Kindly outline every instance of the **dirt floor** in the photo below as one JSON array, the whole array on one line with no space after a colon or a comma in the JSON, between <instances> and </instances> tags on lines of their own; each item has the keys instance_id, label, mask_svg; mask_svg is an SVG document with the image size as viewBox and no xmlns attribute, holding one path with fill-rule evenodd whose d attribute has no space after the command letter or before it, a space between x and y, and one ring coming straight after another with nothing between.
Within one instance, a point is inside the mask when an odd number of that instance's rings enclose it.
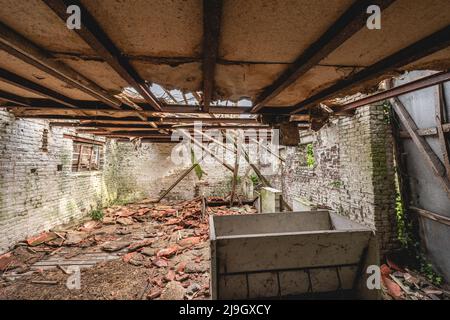
<instances>
[{"instance_id":1,"label":"dirt floor","mask_svg":"<svg viewBox=\"0 0 450 320\"><path fill-rule=\"evenodd\" d=\"M216 198L205 199L197 198L189 201L153 204L148 201L103 209L103 218L99 221L88 219L71 226L62 226L27 239L17 244L13 250L0 256L0 299L67 299L74 300L81 299L100 300L120 299L135 300L210 299L209 284L210 259L208 215L253 214L258 210L248 204L230 208L221 203L224 199ZM450 292L448 286L437 286L429 282L426 277L398 263L392 259L386 259L381 266L383 299L410 300L435 300L450 299ZM216 202L214 206L204 206L208 203Z\"/></svg>"},{"instance_id":2,"label":"dirt floor","mask_svg":"<svg viewBox=\"0 0 450 320\"><path fill-rule=\"evenodd\" d=\"M202 205L202 200L198 198L180 203L153 204L144 202L105 209L102 221L89 220L71 228L61 227L28 239L18 244L11 252L0 256L0 270L2 274L0 281L0 299L173 299L209 299L209 267L208 218L209 214L248 214L255 213L256 209L248 205L230 208L223 206L209 207L205 209Z\"/></svg>"}]
</instances>

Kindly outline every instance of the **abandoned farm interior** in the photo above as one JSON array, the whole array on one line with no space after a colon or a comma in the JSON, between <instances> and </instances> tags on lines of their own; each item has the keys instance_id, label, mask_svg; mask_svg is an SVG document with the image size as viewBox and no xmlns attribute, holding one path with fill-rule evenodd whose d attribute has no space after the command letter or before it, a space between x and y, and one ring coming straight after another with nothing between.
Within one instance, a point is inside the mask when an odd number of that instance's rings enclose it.
<instances>
[{"instance_id":1,"label":"abandoned farm interior","mask_svg":"<svg viewBox=\"0 0 450 320\"><path fill-rule=\"evenodd\" d=\"M130 299L134 300L301 299L450 300L450 141L450 1L446 0L150 0L123 1L115 0L0 0L0 299ZM378 283L371 273L381 275Z\"/></svg>"}]
</instances>

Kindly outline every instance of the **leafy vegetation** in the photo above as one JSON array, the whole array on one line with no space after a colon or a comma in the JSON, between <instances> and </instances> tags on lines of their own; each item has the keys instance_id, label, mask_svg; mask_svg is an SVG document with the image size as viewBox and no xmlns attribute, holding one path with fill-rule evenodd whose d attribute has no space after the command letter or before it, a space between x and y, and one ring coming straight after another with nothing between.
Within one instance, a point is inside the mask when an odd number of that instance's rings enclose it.
<instances>
[{"instance_id":1,"label":"leafy vegetation","mask_svg":"<svg viewBox=\"0 0 450 320\"><path fill-rule=\"evenodd\" d=\"M313 144L311 143L306 146L306 161L307 165L309 168L313 168L315 165L315 159L314 155Z\"/></svg>"},{"instance_id":2,"label":"leafy vegetation","mask_svg":"<svg viewBox=\"0 0 450 320\"><path fill-rule=\"evenodd\" d=\"M204 173L204 172L199 163L194 169L195 172L199 180L201 179ZM192 164L198 163L197 159L196 159L194 150L191 147L191 158Z\"/></svg>"},{"instance_id":3,"label":"leafy vegetation","mask_svg":"<svg viewBox=\"0 0 450 320\"><path fill-rule=\"evenodd\" d=\"M339 180L335 180L331 182L330 185L335 188L341 188L343 184L343 182Z\"/></svg>"},{"instance_id":4,"label":"leafy vegetation","mask_svg":"<svg viewBox=\"0 0 450 320\"><path fill-rule=\"evenodd\" d=\"M90 216L92 220L99 221L103 219L104 215L103 211L99 209L95 209L90 212Z\"/></svg>"},{"instance_id":5,"label":"leafy vegetation","mask_svg":"<svg viewBox=\"0 0 450 320\"><path fill-rule=\"evenodd\" d=\"M396 194L396 206L395 206L397 222L397 236L402 246L415 261L417 269L434 284L437 285L442 284L443 278L435 272L431 263L429 262L422 249L419 238L412 222L408 217L404 209L399 189L397 183Z\"/></svg>"},{"instance_id":6,"label":"leafy vegetation","mask_svg":"<svg viewBox=\"0 0 450 320\"><path fill-rule=\"evenodd\" d=\"M392 119L391 118L391 112L392 106L390 102L386 100L382 104L383 109L384 121L386 124L390 124Z\"/></svg>"},{"instance_id":7,"label":"leafy vegetation","mask_svg":"<svg viewBox=\"0 0 450 320\"><path fill-rule=\"evenodd\" d=\"M251 181L252 179L253 186L257 186L260 182L260 180L256 174L252 174L250 177Z\"/></svg>"}]
</instances>

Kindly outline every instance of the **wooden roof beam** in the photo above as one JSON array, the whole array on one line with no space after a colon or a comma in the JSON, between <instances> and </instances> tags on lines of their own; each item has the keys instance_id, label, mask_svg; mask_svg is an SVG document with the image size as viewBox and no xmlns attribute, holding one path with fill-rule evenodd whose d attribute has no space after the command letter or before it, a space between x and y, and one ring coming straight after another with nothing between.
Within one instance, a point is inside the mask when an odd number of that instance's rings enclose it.
<instances>
[{"instance_id":1,"label":"wooden roof beam","mask_svg":"<svg viewBox=\"0 0 450 320\"><path fill-rule=\"evenodd\" d=\"M291 114L295 114L303 111L323 101L334 97L339 93L352 88L358 84L383 76L388 71L396 70L395 69L409 64L433 53L445 48L450 45L450 24L442 29L423 39L416 42L408 47L404 48L355 74L345 79L341 80L327 88L297 104Z\"/></svg>"},{"instance_id":2,"label":"wooden roof beam","mask_svg":"<svg viewBox=\"0 0 450 320\"><path fill-rule=\"evenodd\" d=\"M30 106L30 102L29 99L19 96L0 90L0 100L2 100L13 103L19 105L23 106L28 107ZM1 104L0 107L2 107Z\"/></svg>"},{"instance_id":3,"label":"wooden roof beam","mask_svg":"<svg viewBox=\"0 0 450 320\"><path fill-rule=\"evenodd\" d=\"M203 73L203 112L210 112L210 104L212 100L214 89L215 69L217 61L219 46L220 27L222 12L222 0L203 0L203 67L202 65Z\"/></svg>"},{"instance_id":4,"label":"wooden roof beam","mask_svg":"<svg viewBox=\"0 0 450 320\"><path fill-rule=\"evenodd\" d=\"M148 110L138 111L142 115L146 115L150 116L163 113L169 114L172 113L178 113L182 114L184 113L203 114L204 112L197 106L192 106L180 105L165 105L161 111L154 111ZM91 101L87 101L77 100L76 103L80 110L89 110L101 112L111 112L122 114L123 112L136 114L137 111L124 109L120 110L111 109L106 105ZM68 109L59 104L47 99L29 98L30 106L27 106L27 109L46 110L55 110L57 109L63 111ZM251 107L210 107L210 113L219 114L250 114ZM294 109L288 106L280 107L275 107L267 106L259 113L266 114L287 115ZM23 108L12 104L5 105L8 107L15 108Z\"/></svg>"},{"instance_id":5,"label":"wooden roof beam","mask_svg":"<svg viewBox=\"0 0 450 320\"><path fill-rule=\"evenodd\" d=\"M93 82L63 63L54 59L54 57L44 50L0 22L0 48L9 54L43 71L93 97L113 108L119 109L122 103L116 98L105 90Z\"/></svg>"},{"instance_id":6,"label":"wooden roof beam","mask_svg":"<svg viewBox=\"0 0 450 320\"><path fill-rule=\"evenodd\" d=\"M261 109L272 99L293 83L299 78L315 66L343 43L365 26L368 16L366 12L367 7L371 5L378 5L383 10L393 3L396 0L365 0L363 1L356 1L328 30L315 42L309 47L294 61L293 65L286 70L278 79L264 90L261 95L257 97L252 112L257 112Z\"/></svg>"},{"instance_id":7,"label":"wooden roof beam","mask_svg":"<svg viewBox=\"0 0 450 320\"><path fill-rule=\"evenodd\" d=\"M50 99L66 106L73 108L77 108L76 103L71 99L57 92L24 78L18 75L1 68L0 69L0 80L7 83L25 90L39 95Z\"/></svg>"},{"instance_id":8,"label":"wooden roof beam","mask_svg":"<svg viewBox=\"0 0 450 320\"><path fill-rule=\"evenodd\" d=\"M228 123L251 124L258 124L257 120L255 119L233 118L208 118L182 117L177 118L175 117L163 117L160 122L163 123L192 123L196 122L211 123Z\"/></svg>"},{"instance_id":9,"label":"wooden roof beam","mask_svg":"<svg viewBox=\"0 0 450 320\"><path fill-rule=\"evenodd\" d=\"M67 7L71 5L77 5L81 11L81 21L82 25L80 29L73 30L88 44L126 81L139 93L152 108L158 111L162 109L162 104L151 92L149 87L124 57L117 47L113 43L92 16L82 4L79 0L43 0L47 5L51 9L65 22L68 17L67 11Z\"/></svg>"}]
</instances>

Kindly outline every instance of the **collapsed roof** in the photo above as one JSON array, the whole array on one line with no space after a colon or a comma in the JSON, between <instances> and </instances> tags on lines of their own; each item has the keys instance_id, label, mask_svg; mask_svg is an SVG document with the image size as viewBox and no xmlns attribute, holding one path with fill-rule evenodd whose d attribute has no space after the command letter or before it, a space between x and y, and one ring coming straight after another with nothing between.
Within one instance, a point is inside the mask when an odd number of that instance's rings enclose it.
<instances>
[{"instance_id":1,"label":"collapsed roof","mask_svg":"<svg viewBox=\"0 0 450 320\"><path fill-rule=\"evenodd\" d=\"M450 0L374 0L370 1L330 0L156 0L152 1L88 0L77 1L55 0L0 0L0 100L18 116L29 116L86 120L90 117L111 117L150 123L155 129L166 114L193 113L216 114L223 113L276 114L307 114L311 108L336 98L359 92L369 92L383 79L405 71L418 69L445 70L450 67ZM153 84L159 84L169 96L172 89L192 94L198 103L186 106L183 100L157 96L149 87ZM368 4L381 7L381 29L370 30L366 26ZM81 8L81 29L69 29L66 25L67 7L74 4ZM252 107L231 106L242 99L253 101ZM125 88L135 88L136 95L126 94ZM231 102L223 106L218 100Z\"/></svg>"}]
</instances>

